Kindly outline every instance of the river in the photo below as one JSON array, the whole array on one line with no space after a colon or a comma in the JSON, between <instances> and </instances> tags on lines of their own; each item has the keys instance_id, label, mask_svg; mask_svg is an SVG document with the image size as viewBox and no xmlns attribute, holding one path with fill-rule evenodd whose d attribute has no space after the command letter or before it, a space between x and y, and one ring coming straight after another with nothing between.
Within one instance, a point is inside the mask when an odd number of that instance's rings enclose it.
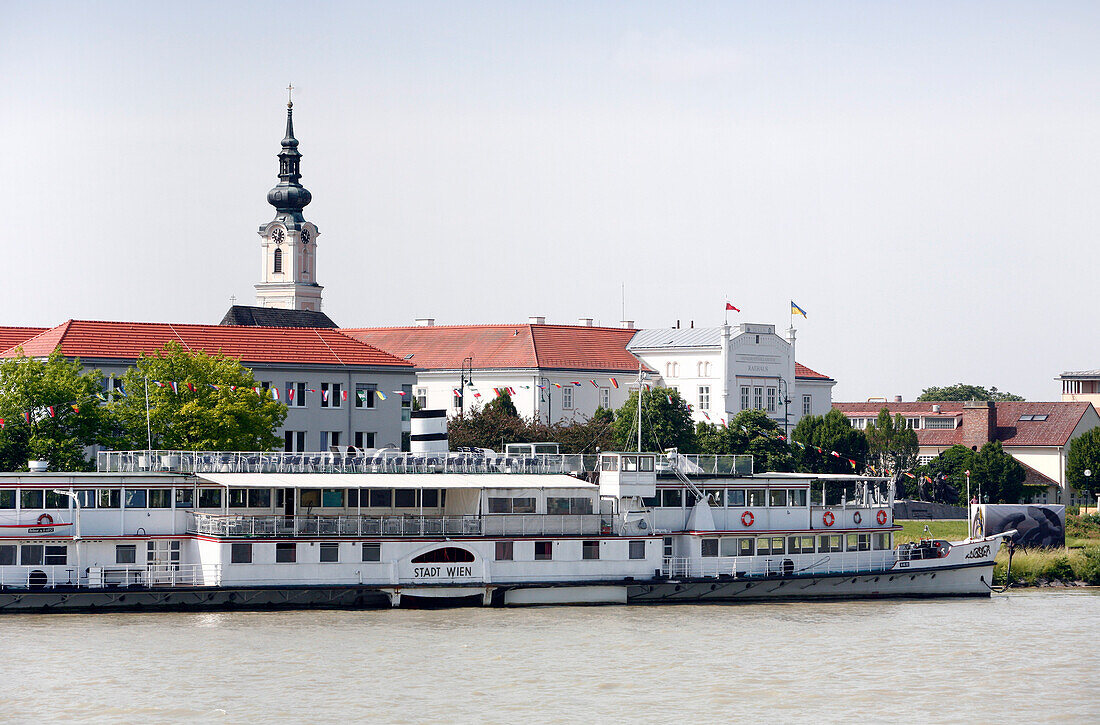
<instances>
[{"instance_id":1,"label":"river","mask_svg":"<svg viewBox=\"0 0 1100 725\"><path fill-rule=\"evenodd\" d=\"M253 722L257 721L490 722L834 722L858 720L908 722L990 722L997 719L1076 723L1100 720L1100 659L1097 645L1100 589L1021 591L986 599L764 604L298 612L5 615L0 618L2 721Z\"/></svg>"}]
</instances>

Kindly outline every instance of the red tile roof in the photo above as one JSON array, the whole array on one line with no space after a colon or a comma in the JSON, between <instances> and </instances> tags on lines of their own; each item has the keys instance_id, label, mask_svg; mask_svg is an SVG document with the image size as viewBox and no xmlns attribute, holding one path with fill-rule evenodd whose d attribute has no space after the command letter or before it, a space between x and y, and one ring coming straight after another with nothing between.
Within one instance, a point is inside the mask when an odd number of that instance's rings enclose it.
<instances>
[{"instance_id":1,"label":"red tile roof","mask_svg":"<svg viewBox=\"0 0 1100 725\"><path fill-rule=\"evenodd\" d=\"M50 328L13 326L0 326L0 350L6 350L30 339L44 332Z\"/></svg>"},{"instance_id":2,"label":"red tile roof","mask_svg":"<svg viewBox=\"0 0 1100 725\"><path fill-rule=\"evenodd\" d=\"M1092 405L1086 402L1013 402L995 402L995 437L1005 446L1064 446L1083 417ZM885 406L892 414L933 416L932 405L940 406L941 417L963 416L964 404L961 400L937 402L886 402L834 403L833 407L849 417L874 417ZM948 446L962 443L962 425L953 429L916 429L920 446ZM1044 421L1020 421L1021 415L1047 415Z\"/></svg>"},{"instance_id":3,"label":"red tile roof","mask_svg":"<svg viewBox=\"0 0 1100 725\"><path fill-rule=\"evenodd\" d=\"M417 367L433 369L457 369L462 367L464 358L473 357L473 367L480 369L531 368L627 372L638 371L638 361L625 347L637 330L618 328L529 324L511 325L469 325L342 329L346 334L403 358L411 354L411 360Z\"/></svg>"},{"instance_id":4,"label":"red tile roof","mask_svg":"<svg viewBox=\"0 0 1100 725\"><path fill-rule=\"evenodd\" d=\"M274 363L413 367L410 363L332 329L318 328L283 328L161 323L141 323L70 320L23 343L24 354L31 357L44 357L60 346L62 353L70 357L133 360L143 353L154 353L170 341L177 341L187 349L224 354L247 363ZM3 353L4 358L15 354L13 345Z\"/></svg>"},{"instance_id":5,"label":"red tile roof","mask_svg":"<svg viewBox=\"0 0 1100 725\"><path fill-rule=\"evenodd\" d=\"M833 380L828 376L817 372L797 362L795 364L795 377L798 378L828 380Z\"/></svg>"}]
</instances>

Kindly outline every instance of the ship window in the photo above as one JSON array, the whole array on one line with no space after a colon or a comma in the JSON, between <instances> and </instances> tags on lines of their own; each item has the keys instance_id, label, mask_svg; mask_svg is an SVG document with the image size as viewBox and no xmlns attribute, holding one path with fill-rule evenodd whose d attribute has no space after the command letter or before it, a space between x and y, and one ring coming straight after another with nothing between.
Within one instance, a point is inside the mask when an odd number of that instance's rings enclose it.
<instances>
[{"instance_id":1,"label":"ship window","mask_svg":"<svg viewBox=\"0 0 1100 725\"><path fill-rule=\"evenodd\" d=\"M23 566L34 565L42 565L44 556L44 547L41 545L22 545L20 548L20 562Z\"/></svg>"},{"instance_id":2,"label":"ship window","mask_svg":"<svg viewBox=\"0 0 1100 725\"><path fill-rule=\"evenodd\" d=\"M147 496L147 491L143 489L126 489L124 499L126 508L146 508Z\"/></svg>"},{"instance_id":3,"label":"ship window","mask_svg":"<svg viewBox=\"0 0 1100 725\"><path fill-rule=\"evenodd\" d=\"M731 507L743 507L745 504L745 491L741 489L726 489L726 497L727 505Z\"/></svg>"},{"instance_id":4,"label":"ship window","mask_svg":"<svg viewBox=\"0 0 1100 725\"><path fill-rule=\"evenodd\" d=\"M755 552L754 539L750 538L738 538L738 552L740 556L752 556Z\"/></svg>"},{"instance_id":5,"label":"ship window","mask_svg":"<svg viewBox=\"0 0 1100 725\"><path fill-rule=\"evenodd\" d=\"M639 459L639 470L643 472L650 472L654 471L655 459L650 456L641 456Z\"/></svg>"},{"instance_id":6,"label":"ship window","mask_svg":"<svg viewBox=\"0 0 1100 725\"><path fill-rule=\"evenodd\" d=\"M535 560L552 560L552 542L548 541L535 541Z\"/></svg>"},{"instance_id":7,"label":"ship window","mask_svg":"<svg viewBox=\"0 0 1100 725\"><path fill-rule=\"evenodd\" d=\"M614 456L604 456L600 462L600 467L602 471L614 472L618 470L618 459Z\"/></svg>"},{"instance_id":8,"label":"ship window","mask_svg":"<svg viewBox=\"0 0 1100 725\"><path fill-rule=\"evenodd\" d=\"M547 514L554 515L565 515L570 514L577 515L592 514L592 503L591 499L579 497L572 498L558 497L547 497Z\"/></svg>"},{"instance_id":9,"label":"ship window","mask_svg":"<svg viewBox=\"0 0 1100 725\"><path fill-rule=\"evenodd\" d=\"M50 509L68 509L70 500L69 496L50 490L45 492L45 508Z\"/></svg>"},{"instance_id":10,"label":"ship window","mask_svg":"<svg viewBox=\"0 0 1100 725\"><path fill-rule=\"evenodd\" d=\"M720 548L721 556L725 557L738 556L737 547L738 539L731 537L725 537L721 539Z\"/></svg>"},{"instance_id":11,"label":"ship window","mask_svg":"<svg viewBox=\"0 0 1100 725\"><path fill-rule=\"evenodd\" d=\"M638 461L637 456L622 456L622 470L626 472L633 472L638 470Z\"/></svg>"},{"instance_id":12,"label":"ship window","mask_svg":"<svg viewBox=\"0 0 1100 725\"><path fill-rule=\"evenodd\" d=\"M321 507L339 508L344 506L344 489L323 489L322 494L322 500Z\"/></svg>"},{"instance_id":13,"label":"ship window","mask_svg":"<svg viewBox=\"0 0 1100 725\"><path fill-rule=\"evenodd\" d=\"M0 566L8 566L16 564L16 550L18 548L14 545L0 545Z\"/></svg>"},{"instance_id":14,"label":"ship window","mask_svg":"<svg viewBox=\"0 0 1100 725\"><path fill-rule=\"evenodd\" d=\"M763 555L768 555L770 553L770 538L766 537L761 537L756 540L756 549L758 554Z\"/></svg>"},{"instance_id":15,"label":"ship window","mask_svg":"<svg viewBox=\"0 0 1100 725\"><path fill-rule=\"evenodd\" d=\"M415 564L424 563L468 563L474 561L474 555L467 549L456 547L441 547L429 551L413 558L410 562Z\"/></svg>"},{"instance_id":16,"label":"ship window","mask_svg":"<svg viewBox=\"0 0 1100 725\"><path fill-rule=\"evenodd\" d=\"M276 563L296 563L296 543L276 543Z\"/></svg>"},{"instance_id":17,"label":"ship window","mask_svg":"<svg viewBox=\"0 0 1100 725\"><path fill-rule=\"evenodd\" d=\"M380 543L362 543L362 561L367 562L376 562L380 561Z\"/></svg>"},{"instance_id":18,"label":"ship window","mask_svg":"<svg viewBox=\"0 0 1100 725\"><path fill-rule=\"evenodd\" d=\"M246 506L247 498L247 489L241 488L230 488L228 491L230 508L242 508Z\"/></svg>"},{"instance_id":19,"label":"ship window","mask_svg":"<svg viewBox=\"0 0 1100 725\"><path fill-rule=\"evenodd\" d=\"M784 554L784 544L785 542L783 537L771 537L771 554Z\"/></svg>"},{"instance_id":20,"label":"ship window","mask_svg":"<svg viewBox=\"0 0 1100 725\"><path fill-rule=\"evenodd\" d=\"M498 541L495 545L495 559L498 561L509 561L513 560L513 541Z\"/></svg>"},{"instance_id":21,"label":"ship window","mask_svg":"<svg viewBox=\"0 0 1100 725\"><path fill-rule=\"evenodd\" d=\"M319 554L321 563L335 563L339 561L339 543L321 543Z\"/></svg>"},{"instance_id":22,"label":"ship window","mask_svg":"<svg viewBox=\"0 0 1100 725\"><path fill-rule=\"evenodd\" d=\"M717 489L715 490L705 490L704 493L708 500L708 504L717 507L724 507L724 489Z\"/></svg>"},{"instance_id":23,"label":"ship window","mask_svg":"<svg viewBox=\"0 0 1100 725\"><path fill-rule=\"evenodd\" d=\"M590 540L582 542L582 558L586 560L600 559L600 542L597 540Z\"/></svg>"},{"instance_id":24,"label":"ship window","mask_svg":"<svg viewBox=\"0 0 1100 725\"><path fill-rule=\"evenodd\" d=\"M746 505L749 507L762 507L766 505L765 493L766 493L764 489L751 489L746 491Z\"/></svg>"},{"instance_id":25,"label":"ship window","mask_svg":"<svg viewBox=\"0 0 1100 725\"><path fill-rule=\"evenodd\" d=\"M788 505L794 507L805 507L807 504L807 490L801 489L788 490Z\"/></svg>"},{"instance_id":26,"label":"ship window","mask_svg":"<svg viewBox=\"0 0 1100 725\"><path fill-rule=\"evenodd\" d=\"M171 508L171 489L150 489L148 493L148 504L149 508Z\"/></svg>"},{"instance_id":27,"label":"ship window","mask_svg":"<svg viewBox=\"0 0 1100 725\"><path fill-rule=\"evenodd\" d=\"M21 509L39 509L43 508L43 491L39 490L22 490L20 498L21 498L20 505Z\"/></svg>"},{"instance_id":28,"label":"ship window","mask_svg":"<svg viewBox=\"0 0 1100 725\"><path fill-rule=\"evenodd\" d=\"M669 557L673 556L674 549L672 537L663 537L662 541L663 547L663 554L665 557Z\"/></svg>"},{"instance_id":29,"label":"ship window","mask_svg":"<svg viewBox=\"0 0 1100 725\"><path fill-rule=\"evenodd\" d=\"M511 513L511 499L502 497L489 497L488 502L489 514L500 514Z\"/></svg>"},{"instance_id":30,"label":"ship window","mask_svg":"<svg viewBox=\"0 0 1100 725\"><path fill-rule=\"evenodd\" d=\"M252 544L248 543L233 543L231 546L231 563L252 563Z\"/></svg>"},{"instance_id":31,"label":"ship window","mask_svg":"<svg viewBox=\"0 0 1100 725\"><path fill-rule=\"evenodd\" d=\"M838 552L843 551L842 538L840 535L822 535L819 537L818 552L822 553L829 552Z\"/></svg>"},{"instance_id":32,"label":"ship window","mask_svg":"<svg viewBox=\"0 0 1100 725\"><path fill-rule=\"evenodd\" d=\"M428 508L434 508L440 506L438 489L425 489L420 492L422 506Z\"/></svg>"},{"instance_id":33,"label":"ship window","mask_svg":"<svg viewBox=\"0 0 1100 725\"><path fill-rule=\"evenodd\" d=\"M16 501L15 490L11 489L0 490L0 509L13 509L16 507L15 503Z\"/></svg>"},{"instance_id":34,"label":"ship window","mask_svg":"<svg viewBox=\"0 0 1100 725\"><path fill-rule=\"evenodd\" d=\"M218 488L200 488L198 506L201 508L220 508L222 505L222 489Z\"/></svg>"},{"instance_id":35,"label":"ship window","mask_svg":"<svg viewBox=\"0 0 1100 725\"><path fill-rule=\"evenodd\" d=\"M416 507L416 489L396 489L394 492L394 506L400 508L411 508Z\"/></svg>"},{"instance_id":36,"label":"ship window","mask_svg":"<svg viewBox=\"0 0 1100 725\"><path fill-rule=\"evenodd\" d=\"M249 508L271 508L271 489L248 489L247 501Z\"/></svg>"},{"instance_id":37,"label":"ship window","mask_svg":"<svg viewBox=\"0 0 1100 725\"><path fill-rule=\"evenodd\" d=\"M120 544L115 546L115 564L136 564L136 545L130 544Z\"/></svg>"},{"instance_id":38,"label":"ship window","mask_svg":"<svg viewBox=\"0 0 1100 725\"><path fill-rule=\"evenodd\" d=\"M865 551L870 550L870 534L848 534L847 539L847 551Z\"/></svg>"},{"instance_id":39,"label":"ship window","mask_svg":"<svg viewBox=\"0 0 1100 725\"><path fill-rule=\"evenodd\" d=\"M773 507L787 507L787 491L784 489L771 489L769 492L769 505Z\"/></svg>"},{"instance_id":40,"label":"ship window","mask_svg":"<svg viewBox=\"0 0 1100 725\"><path fill-rule=\"evenodd\" d=\"M815 541L813 536L803 536L801 539L801 547L802 553L814 553L815 545Z\"/></svg>"},{"instance_id":41,"label":"ship window","mask_svg":"<svg viewBox=\"0 0 1100 725\"><path fill-rule=\"evenodd\" d=\"M645 551L646 541L631 541L629 544L629 559L634 560L638 560L645 559Z\"/></svg>"},{"instance_id":42,"label":"ship window","mask_svg":"<svg viewBox=\"0 0 1100 725\"><path fill-rule=\"evenodd\" d=\"M531 514L535 513L536 507L536 499L532 497L525 497L521 498L512 498L512 512L515 513Z\"/></svg>"},{"instance_id":43,"label":"ship window","mask_svg":"<svg viewBox=\"0 0 1100 725\"><path fill-rule=\"evenodd\" d=\"M661 500L659 494L651 497L642 497L642 505L648 508L659 507L661 504Z\"/></svg>"},{"instance_id":44,"label":"ship window","mask_svg":"<svg viewBox=\"0 0 1100 725\"><path fill-rule=\"evenodd\" d=\"M392 489L371 489L369 495L369 503L370 507L390 508L392 499Z\"/></svg>"},{"instance_id":45,"label":"ship window","mask_svg":"<svg viewBox=\"0 0 1100 725\"><path fill-rule=\"evenodd\" d=\"M892 548L890 540L892 534L888 533L875 533L872 537L874 550L888 550Z\"/></svg>"},{"instance_id":46,"label":"ship window","mask_svg":"<svg viewBox=\"0 0 1100 725\"><path fill-rule=\"evenodd\" d=\"M662 491L662 505L665 507L671 507L678 508L682 506L682 494L680 489L666 489Z\"/></svg>"},{"instance_id":47,"label":"ship window","mask_svg":"<svg viewBox=\"0 0 1100 725\"><path fill-rule=\"evenodd\" d=\"M701 553L703 557L717 557L719 552L719 539L715 538L706 538L701 541Z\"/></svg>"}]
</instances>

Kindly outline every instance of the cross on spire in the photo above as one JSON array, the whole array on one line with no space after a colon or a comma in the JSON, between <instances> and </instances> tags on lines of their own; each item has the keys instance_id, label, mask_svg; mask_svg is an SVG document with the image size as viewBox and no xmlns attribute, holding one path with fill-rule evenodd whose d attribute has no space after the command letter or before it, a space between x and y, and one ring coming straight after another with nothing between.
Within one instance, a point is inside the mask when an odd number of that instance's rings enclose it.
<instances>
[{"instance_id":1,"label":"cross on spire","mask_svg":"<svg viewBox=\"0 0 1100 725\"><path fill-rule=\"evenodd\" d=\"M293 104L292 101L292 97L293 85L291 84L287 86L288 94L288 108L292 108Z\"/></svg>"}]
</instances>

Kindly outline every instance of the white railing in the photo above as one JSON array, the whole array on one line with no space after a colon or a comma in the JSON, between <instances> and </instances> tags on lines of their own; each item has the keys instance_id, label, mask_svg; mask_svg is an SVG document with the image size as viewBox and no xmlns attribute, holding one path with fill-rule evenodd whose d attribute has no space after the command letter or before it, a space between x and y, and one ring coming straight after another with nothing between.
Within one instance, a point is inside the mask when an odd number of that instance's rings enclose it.
<instances>
[{"instance_id":1,"label":"white railing","mask_svg":"<svg viewBox=\"0 0 1100 725\"><path fill-rule=\"evenodd\" d=\"M191 512L191 523L187 532L222 537L316 537L320 536L349 537L406 537L502 535L521 536L598 534L610 530L599 515L529 515L433 516L302 515L292 516L268 515L232 515Z\"/></svg>"},{"instance_id":2,"label":"white railing","mask_svg":"<svg viewBox=\"0 0 1100 725\"><path fill-rule=\"evenodd\" d=\"M881 572L893 568L897 555L891 550L859 552L826 552L812 554L764 555L737 557L705 557L701 559L691 559L683 557L665 557L662 564L662 574L667 577L713 578L728 577L736 579L802 575L857 574Z\"/></svg>"},{"instance_id":3,"label":"white railing","mask_svg":"<svg viewBox=\"0 0 1100 725\"><path fill-rule=\"evenodd\" d=\"M10 566L0 566L0 588L29 589L77 588L82 589L121 588L199 587L218 586L221 581L221 564L149 564L145 565L117 565L88 567L81 570L73 566L61 565L39 566L32 565Z\"/></svg>"}]
</instances>

